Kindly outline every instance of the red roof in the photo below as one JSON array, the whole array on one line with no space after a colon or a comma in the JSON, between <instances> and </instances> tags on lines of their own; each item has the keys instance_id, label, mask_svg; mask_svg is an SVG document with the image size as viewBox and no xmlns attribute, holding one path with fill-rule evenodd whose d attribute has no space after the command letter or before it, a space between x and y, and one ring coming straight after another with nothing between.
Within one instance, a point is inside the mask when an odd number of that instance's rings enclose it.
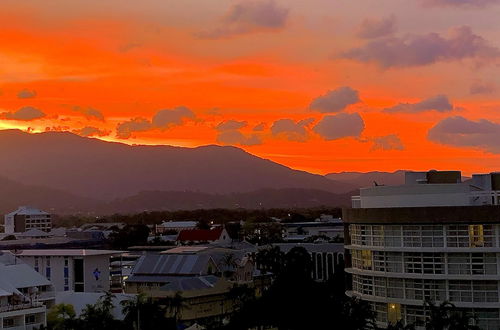
<instances>
[{"instance_id":1,"label":"red roof","mask_svg":"<svg viewBox=\"0 0 500 330\"><path fill-rule=\"evenodd\" d=\"M215 241L219 239L223 231L223 228L218 228L210 230L198 229L193 229L181 230L177 238L178 241Z\"/></svg>"}]
</instances>

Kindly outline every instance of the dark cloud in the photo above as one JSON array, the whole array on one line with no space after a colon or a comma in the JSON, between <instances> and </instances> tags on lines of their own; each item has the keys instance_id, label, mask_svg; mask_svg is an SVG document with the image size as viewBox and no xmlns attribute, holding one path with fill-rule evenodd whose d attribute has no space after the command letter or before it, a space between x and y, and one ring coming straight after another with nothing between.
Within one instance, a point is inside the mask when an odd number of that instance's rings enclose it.
<instances>
[{"instance_id":1,"label":"dark cloud","mask_svg":"<svg viewBox=\"0 0 500 330\"><path fill-rule=\"evenodd\" d=\"M339 112L343 110L348 106L360 102L359 96L357 91L348 86L344 86L338 88L334 90L328 91L327 93L316 98L311 102L310 107L311 110L315 110L324 113L328 113Z\"/></svg>"},{"instance_id":2,"label":"dark cloud","mask_svg":"<svg viewBox=\"0 0 500 330\"><path fill-rule=\"evenodd\" d=\"M227 130L223 131L220 131L217 137L217 142L222 143L220 144L236 145L249 146L263 144L261 139L257 134L246 135L241 132L237 130Z\"/></svg>"},{"instance_id":3,"label":"dark cloud","mask_svg":"<svg viewBox=\"0 0 500 330\"><path fill-rule=\"evenodd\" d=\"M110 135L111 132L108 130L102 130L98 128L89 126L87 126L77 130L73 130L74 133L85 137L100 136L98 137L106 136Z\"/></svg>"},{"instance_id":4,"label":"dark cloud","mask_svg":"<svg viewBox=\"0 0 500 330\"><path fill-rule=\"evenodd\" d=\"M308 135L306 127L312 123L314 119L310 118L296 122L291 119L280 119L274 122L271 128L271 131L274 136L283 137L290 141L303 142L307 141Z\"/></svg>"},{"instance_id":5,"label":"dark cloud","mask_svg":"<svg viewBox=\"0 0 500 330\"><path fill-rule=\"evenodd\" d=\"M20 91L19 91L17 95L18 98L23 99L32 98L36 97L37 94L35 90L32 90L24 89Z\"/></svg>"},{"instance_id":6,"label":"dark cloud","mask_svg":"<svg viewBox=\"0 0 500 330\"><path fill-rule=\"evenodd\" d=\"M500 0L419 0L424 6L437 7L456 7L471 8L476 7L478 8L500 3Z\"/></svg>"},{"instance_id":7,"label":"dark cloud","mask_svg":"<svg viewBox=\"0 0 500 330\"><path fill-rule=\"evenodd\" d=\"M173 126L180 125L187 119L195 119L195 114L191 110L184 106L180 106L173 109L166 109L158 111L152 118L152 123L154 127L162 129L167 129Z\"/></svg>"},{"instance_id":8,"label":"dark cloud","mask_svg":"<svg viewBox=\"0 0 500 330\"><path fill-rule=\"evenodd\" d=\"M314 126L313 131L320 135L323 139L328 140L334 140L346 137L359 137L364 129L365 126L362 117L357 113L350 114L346 113L341 113L336 115L329 115L325 116Z\"/></svg>"},{"instance_id":9,"label":"dark cloud","mask_svg":"<svg viewBox=\"0 0 500 330\"><path fill-rule=\"evenodd\" d=\"M88 119L95 119L100 121L104 121L104 117L102 113L98 110L90 107L86 107L74 106L73 111L80 113Z\"/></svg>"},{"instance_id":10,"label":"dark cloud","mask_svg":"<svg viewBox=\"0 0 500 330\"><path fill-rule=\"evenodd\" d=\"M390 35L396 31L396 18L393 14L392 16L385 18L378 19L368 18L364 20L358 28L356 35L361 38L366 39L370 39L382 37Z\"/></svg>"},{"instance_id":11,"label":"dark cloud","mask_svg":"<svg viewBox=\"0 0 500 330\"><path fill-rule=\"evenodd\" d=\"M485 39L480 36L473 33L470 27L466 26L462 26L452 30L448 38L443 37L436 33L432 33L425 35L420 35L408 36L403 38L393 37L378 39L371 41L359 48L355 48L341 54L341 57L362 62L372 62L377 64L383 68L421 66L443 61L453 61L467 59L472 59L484 61L488 61L499 57L500 53L499 49L490 45Z\"/></svg>"},{"instance_id":12,"label":"dark cloud","mask_svg":"<svg viewBox=\"0 0 500 330\"><path fill-rule=\"evenodd\" d=\"M117 138L127 139L131 137L134 132L142 132L151 130L153 127L150 121L144 118L137 117L125 122L119 123L116 128Z\"/></svg>"},{"instance_id":13,"label":"dark cloud","mask_svg":"<svg viewBox=\"0 0 500 330\"><path fill-rule=\"evenodd\" d=\"M220 131L237 130L238 130L247 126L247 122L243 121L229 120L219 123L216 127L216 130Z\"/></svg>"},{"instance_id":14,"label":"dark cloud","mask_svg":"<svg viewBox=\"0 0 500 330\"><path fill-rule=\"evenodd\" d=\"M500 153L500 124L489 121L485 119L481 119L477 121L472 121L460 116L454 116L442 120L429 130L428 135L429 140L443 144L461 147L477 147L493 153Z\"/></svg>"},{"instance_id":15,"label":"dark cloud","mask_svg":"<svg viewBox=\"0 0 500 330\"><path fill-rule=\"evenodd\" d=\"M11 120L25 121L29 121L39 119L45 117L46 115L44 112L34 107L29 106L25 106L16 111L12 112L5 112L0 114L0 119Z\"/></svg>"},{"instance_id":16,"label":"dark cloud","mask_svg":"<svg viewBox=\"0 0 500 330\"><path fill-rule=\"evenodd\" d=\"M480 81L476 81L471 84L469 92L473 95L480 94L490 94L496 91L496 88L494 84L486 82Z\"/></svg>"},{"instance_id":17,"label":"dark cloud","mask_svg":"<svg viewBox=\"0 0 500 330\"><path fill-rule=\"evenodd\" d=\"M392 107L384 109L384 112L393 113L415 113L432 110L440 112L445 112L453 110L454 108L446 95L438 95L428 98L416 103L400 103Z\"/></svg>"},{"instance_id":18,"label":"dark cloud","mask_svg":"<svg viewBox=\"0 0 500 330\"><path fill-rule=\"evenodd\" d=\"M245 0L237 3L231 7L226 15L222 19L218 27L197 34L198 38L211 39L227 38L237 35L245 34L264 31L273 31L278 30L284 27L288 18L289 10L279 6L272 0Z\"/></svg>"},{"instance_id":19,"label":"dark cloud","mask_svg":"<svg viewBox=\"0 0 500 330\"><path fill-rule=\"evenodd\" d=\"M394 134L392 134L385 136L375 137L371 139L373 142L372 150L404 150L404 146L398 135Z\"/></svg>"}]
</instances>

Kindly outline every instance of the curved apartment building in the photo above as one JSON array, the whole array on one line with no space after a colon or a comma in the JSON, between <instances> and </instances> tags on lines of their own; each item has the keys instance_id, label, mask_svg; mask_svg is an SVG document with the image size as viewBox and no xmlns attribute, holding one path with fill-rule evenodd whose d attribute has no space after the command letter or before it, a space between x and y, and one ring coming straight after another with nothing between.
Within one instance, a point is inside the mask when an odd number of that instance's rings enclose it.
<instances>
[{"instance_id":1,"label":"curved apartment building","mask_svg":"<svg viewBox=\"0 0 500 330\"><path fill-rule=\"evenodd\" d=\"M497 182L500 178L497 174L480 175L467 182L461 182L460 172L411 172L407 174L405 186L378 186L362 189L360 196L353 197L353 208L344 210L343 218L346 226L346 269L352 284L347 294L370 302L377 313L377 320L381 326L401 320L405 323L414 323L417 329L424 326L426 313L424 301L429 300L434 302L451 301L458 309L476 315L480 329L500 329L500 211Z\"/></svg>"}]
</instances>

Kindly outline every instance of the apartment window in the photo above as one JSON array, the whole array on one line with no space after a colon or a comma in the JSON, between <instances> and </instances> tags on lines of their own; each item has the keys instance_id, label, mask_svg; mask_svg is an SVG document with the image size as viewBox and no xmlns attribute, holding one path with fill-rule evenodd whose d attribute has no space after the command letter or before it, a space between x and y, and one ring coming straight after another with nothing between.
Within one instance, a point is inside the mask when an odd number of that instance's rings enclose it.
<instances>
[{"instance_id":1,"label":"apartment window","mask_svg":"<svg viewBox=\"0 0 500 330\"><path fill-rule=\"evenodd\" d=\"M472 288L471 281L449 281L449 300L452 302L472 302Z\"/></svg>"},{"instance_id":2,"label":"apartment window","mask_svg":"<svg viewBox=\"0 0 500 330\"><path fill-rule=\"evenodd\" d=\"M389 303L387 306L387 316L388 322L394 324L398 322L398 321L402 319L401 310L401 305L399 304L393 303Z\"/></svg>"},{"instance_id":3,"label":"apartment window","mask_svg":"<svg viewBox=\"0 0 500 330\"><path fill-rule=\"evenodd\" d=\"M470 246L473 247L483 247L484 245L484 230L483 225L469 225L469 234Z\"/></svg>"},{"instance_id":4,"label":"apartment window","mask_svg":"<svg viewBox=\"0 0 500 330\"><path fill-rule=\"evenodd\" d=\"M367 270L371 270L372 268L372 251L370 250L362 250L361 253L362 263L363 269Z\"/></svg>"},{"instance_id":5,"label":"apartment window","mask_svg":"<svg viewBox=\"0 0 500 330\"><path fill-rule=\"evenodd\" d=\"M15 321L14 318L10 317L12 318L3 318L3 328L7 328L16 326L15 325Z\"/></svg>"},{"instance_id":6,"label":"apartment window","mask_svg":"<svg viewBox=\"0 0 500 330\"><path fill-rule=\"evenodd\" d=\"M411 306L407 306L409 305L405 306L405 315L406 321L408 324L412 324L417 327L423 327L425 324L426 317L424 308L423 307Z\"/></svg>"},{"instance_id":7,"label":"apartment window","mask_svg":"<svg viewBox=\"0 0 500 330\"><path fill-rule=\"evenodd\" d=\"M387 321L387 304L383 303L372 303L372 308L376 313L376 320L377 322L386 323Z\"/></svg>"},{"instance_id":8,"label":"apartment window","mask_svg":"<svg viewBox=\"0 0 500 330\"><path fill-rule=\"evenodd\" d=\"M469 229L467 225L450 225L447 229L447 246L450 247L469 247Z\"/></svg>"},{"instance_id":9,"label":"apartment window","mask_svg":"<svg viewBox=\"0 0 500 330\"><path fill-rule=\"evenodd\" d=\"M473 289L473 302L499 302L498 291L498 283L495 281L473 281L472 285Z\"/></svg>"},{"instance_id":10,"label":"apartment window","mask_svg":"<svg viewBox=\"0 0 500 330\"><path fill-rule=\"evenodd\" d=\"M387 278L387 297L394 298L403 298L404 296L404 283L402 279L393 278L389 278L388 280Z\"/></svg>"},{"instance_id":11,"label":"apartment window","mask_svg":"<svg viewBox=\"0 0 500 330\"><path fill-rule=\"evenodd\" d=\"M476 316L478 320L477 325L481 328L479 329L490 330L496 330L500 329L500 319L499 310L497 309L475 309L474 311L474 315Z\"/></svg>"},{"instance_id":12,"label":"apartment window","mask_svg":"<svg viewBox=\"0 0 500 330\"><path fill-rule=\"evenodd\" d=\"M392 247L399 247L401 246L402 234L401 226L387 225L389 226L384 226L384 236L385 246Z\"/></svg>"},{"instance_id":13,"label":"apartment window","mask_svg":"<svg viewBox=\"0 0 500 330\"><path fill-rule=\"evenodd\" d=\"M34 257L34 267L35 271L39 272L39 257Z\"/></svg>"},{"instance_id":14,"label":"apartment window","mask_svg":"<svg viewBox=\"0 0 500 330\"><path fill-rule=\"evenodd\" d=\"M406 298L409 299L423 301L427 300L434 301L442 301L446 300L446 290L444 281L436 280L407 279L405 282L405 286Z\"/></svg>"},{"instance_id":15,"label":"apartment window","mask_svg":"<svg viewBox=\"0 0 500 330\"><path fill-rule=\"evenodd\" d=\"M387 295L386 286L387 288L386 279L387 278L379 277L375 277L374 280L374 288L375 296L380 297L386 297Z\"/></svg>"},{"instance_id":16,"label":"apartment window","mask_svg":"<svg viewBox=\"0 0 500 330\"><path fill-rule=\"evenodd\" d=\"M403 236L404 238L403 243L404 247L443 247L443 226L433 225L426 226L403 226Z\"/></svg>"},{"instance_id":17,"label":"apartment window","mask_svg":"<svg viewBox=\"0 0 500 330\"><path fill-rule=\"evenodd\" d=\"M430 274L444 274L444 259L442 254L438 253L421 253L418 252L414 253L405 253L404 256L405 273Z\"/></svg>"},{"instance_id":18,"label":"apartment window","mask_svg":"<svg viewBox=\"0 0 500 330\"><path fill-rule=\"evenodd\" d=\"M37 323L36 319L36 315L32 314L28 315L26 315L25 318L25 323L28 324L32 324Z\"/></svg>"},{"instance_id":19,"label":"apartment window","mask_svg":"<svg viewBox=\"0 0 500 330\"><path fill-rule=\"evenodd\" d=\"M493 275L497 274L497 268L496 255L492 253L453 253L448 255L448 274L475 275Z\"/></svg>"}]
</instances>

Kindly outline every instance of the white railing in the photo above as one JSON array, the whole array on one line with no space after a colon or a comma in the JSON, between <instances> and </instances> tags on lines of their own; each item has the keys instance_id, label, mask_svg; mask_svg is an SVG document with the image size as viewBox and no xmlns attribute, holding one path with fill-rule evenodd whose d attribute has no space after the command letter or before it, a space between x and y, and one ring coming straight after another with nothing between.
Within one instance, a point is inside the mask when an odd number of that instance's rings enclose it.
<instances>
[{"instance_id":1,"label":"white railing","mask_svg":"<svg viewBox=\"0 0 500 330\"><path fill-rule=\"evenodd\" d=\"M487 199L487 204L485 205L499 205L500 203L500 190L495 190L491 191L474 191L470 193L471 197L476 198L474 199L485 198Z\"/></svg>"},{"instance_id":2,"label":"white railing","mask_svg":"<svg viewBox=\"0 0 500 330\"><path fill-rule=\"evenodd\" d=\"M44 304L37 302L30 302L32 303L17 304L9 305L0 307L0 312L7 312L25 309L41 307Z\"/></svg>"}]
</instances>

